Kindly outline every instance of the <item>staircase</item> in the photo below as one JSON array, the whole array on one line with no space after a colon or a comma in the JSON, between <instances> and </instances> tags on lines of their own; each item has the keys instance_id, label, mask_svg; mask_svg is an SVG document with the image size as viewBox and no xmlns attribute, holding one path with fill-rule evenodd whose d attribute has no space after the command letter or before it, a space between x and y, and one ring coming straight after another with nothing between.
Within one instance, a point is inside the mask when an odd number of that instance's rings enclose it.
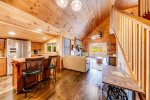
<instances>
[{"instance_id":1,"label":"staircase","mask_svg":"<svg viewBox=\"0 0 150 100\"><path fill-rule=\"evenodd\" d=\"M142 17L149 20L150 20L150 13L147 13L147 14Z\"/></svg>"},{"instance_id":2,"label":"staircase","mask_svg":"<svg viewBox=\"0 0 150 100\"><path fill-rule=\"evenodd\" d=\"M119 9L113 8L112 7L111 16L110 28L113 29L115 35L117 40L118 46L120 47L123 54L123 56L127 65L129 72L130 73L132 78L144 92L144 94L137 94L137 96L140 95L141 100L144 100L144 97L146 100L150 100L150 21L145 19L141 17L136 16L117 10ZM142 11L146 12L142 14L142 16L149 12L149 11L145 9L149 7L145 7ZM148 2L150 0L144 0ZM150 4L150 2L148 3L145 4Z\"/></svg>"},{"instance_id":3,"label":"staircase","mask_svg":"<svg viewBox=\"0 0 150 100\"><path fill-rule=\"evenodd\" d=\"M150 0L139 0L139 5L138 3L139 9L139 16L142 17L143 17L150 20Z\"/></svg>"},{"instance_id":4,"label":"staircase","mask_svg":"<svg viewBox=\"0 0 150 100\"><path fill-rule=\"evenodd\" d=\"M139 16L143 17L144 16L150 12L150 0L140 0L138 1L139 3L138 2L139 10Z\"/></svg>"}]
</instances>

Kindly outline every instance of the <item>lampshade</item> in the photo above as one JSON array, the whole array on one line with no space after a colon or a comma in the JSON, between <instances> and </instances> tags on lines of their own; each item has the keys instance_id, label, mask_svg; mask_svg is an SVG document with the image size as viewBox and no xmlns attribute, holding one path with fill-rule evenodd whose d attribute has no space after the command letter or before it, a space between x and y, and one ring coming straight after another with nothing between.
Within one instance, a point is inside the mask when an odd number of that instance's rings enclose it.
<instances>
[{"instance_id":1,"label":"lampshade","mask_svg":"<svg viewBox=\"0 0 150 100\"><path fill-rule=\"evenodd\" d=\"M74 0L71 4L72 10L76 11L80 11L82 6L82 5L81 1L77 0Z\"/></svg>"},{"instance_id":2,"label":"lampshade","mask_svg":"<svg viewBox=\"0 0 150 100\"><path fill-rule=\"evenodd\" d=\"M56 2L59 7L64 8L67 6L68 2L68 0L57 0Z\"/></svg>"}]
</instances>

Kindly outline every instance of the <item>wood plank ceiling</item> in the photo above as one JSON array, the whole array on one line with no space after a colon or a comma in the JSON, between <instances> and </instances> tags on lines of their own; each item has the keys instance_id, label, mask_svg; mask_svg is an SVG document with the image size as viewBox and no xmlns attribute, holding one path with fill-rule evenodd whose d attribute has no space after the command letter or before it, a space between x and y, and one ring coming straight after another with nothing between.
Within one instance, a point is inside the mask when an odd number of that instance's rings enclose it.
<instances>
[{"instance_id":1,"label":"wood plank ceiling","mask_svg":"<svg viewBox=\"0 0 150 100\"><path fill-rule=\"evenodd\" d=\"M69 2L67 7L63 9L57 6L56 4L56 0L0 0L11 5L21 10L38 18L50 24L64 32L70 35L73 35L81 38L93 31L107 16L109 16L110 11L111 7L115 1L115 0L81 0L82 4L82 8L81 11L77 12L72 11L70 5L72 1L73 0L68 0ZM122 9L137 5L137 1L139 0L116 0L116 1L115 6L121 9Z\"/></svg>"}]
</instances>

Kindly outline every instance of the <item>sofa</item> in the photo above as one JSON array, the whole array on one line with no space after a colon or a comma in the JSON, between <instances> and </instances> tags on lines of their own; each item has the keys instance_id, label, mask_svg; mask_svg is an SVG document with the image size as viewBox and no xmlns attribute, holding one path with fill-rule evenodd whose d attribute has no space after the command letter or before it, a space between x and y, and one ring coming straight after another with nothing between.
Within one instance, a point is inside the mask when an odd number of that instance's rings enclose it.
<instances>
[{"instance_id":1,"label":"sofa","mask_svg":"<svg viewBox=\"0 0 150 100\"><path fill-rule=\"evenodd\" d=\"M77 71L83 72L87 72L89 70L90 66L89 60L85 57L83 56L74 56L68 55L70 56L64 56L63 59L63 68L64 68Z\"/></svg>"}]
</instances>

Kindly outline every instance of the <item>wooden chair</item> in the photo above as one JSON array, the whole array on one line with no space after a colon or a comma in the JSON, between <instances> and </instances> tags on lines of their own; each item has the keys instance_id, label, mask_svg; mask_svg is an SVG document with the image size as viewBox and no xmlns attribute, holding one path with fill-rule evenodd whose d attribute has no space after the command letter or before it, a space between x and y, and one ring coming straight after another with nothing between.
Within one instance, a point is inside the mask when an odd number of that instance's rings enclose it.
<instances>
[{"instance_id":1,"label":"wooden chair","mask_svg":"<svg viewBox=\"0 0 150 100\"><path fill-rule=\"evenodd\" d=\"M47 80L46 75L47 71L49 70L49 71L53 70L53 78L56 82L56 69L58 61L58 56L49 56L48 60L48 64L44 66L46 67L44 67L45 73L45 84L46 82L46 78Z\"/></svg>"},{"instance_id":2,"label":"wooden chair","mask_svg":"<svg viewBox=\"0 0 150 100\"><path fill-rule=\"evenodd\" d=\"M30 88L29 90L28 78L32 76L36 76L37 80L37 83L41 83L42 73L42 66L44 58L45 57L39 57L41 58L37 57L39 58L27 58L25 59L26 63L26 67L24 72L23 70L24 83L24 87L23 90L25 93L25 99L27 96L27 92L30 92L31 90ZM38 75L40 75L40 81L38 81Z\"/></svg>"}]
</instances>

